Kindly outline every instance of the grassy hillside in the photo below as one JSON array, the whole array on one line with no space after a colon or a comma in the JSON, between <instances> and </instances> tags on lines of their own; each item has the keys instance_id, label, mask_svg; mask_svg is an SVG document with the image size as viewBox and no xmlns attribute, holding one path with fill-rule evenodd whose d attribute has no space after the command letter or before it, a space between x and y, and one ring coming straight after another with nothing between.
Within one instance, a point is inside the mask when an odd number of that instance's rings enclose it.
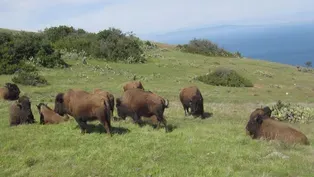
<instances>
[{"instance_id":1,"label":"grassy hillside","mask_svg":"<svg viewBox=\"0 0 314 177\"><path fill-rule=\"evenodd\" d=\"M100 88L110 91L117 97L121 95L123 83L132 79L135 74L143 83L145 88L170 100L170 106L165 112L166 119L174 128L172 132L166 134L164 129L157 130L148 125L140 128L132 123L130 119L124 121L112 122L113 126L120 129L121 134L115 134L111 138L103 133L104 129L100 127L98 121L88 124L95 125L93 133L81 135L76 122L72 119L68 122L57 125L23 125L15 127L8 127L8 101L0 101L0 176L42 176L83 176L168 176L237 176L241 177L250 176L313 176L314 172L313 146L314 136L313 124L291 124L306 134L311 142L311 146L287 145L275 141L270 142L251 140L245 133L245 127L250 113L257 107L274 104L279 99L285 102L303 103L311 107L314 100L314 89L313 74L300 72L291 66L256 60L232 58L215 58L178 52L170 50L159 50L160 57L152 59L147 64L129 64L107 63L96 60L88 60L88 65L83 65L80 60L67 60L73 67L66 69L41 69L40 73L50 82L50 86L40 87L19 86L22 92L31 98L33 112L37 121L39 121L39 115L35 105L42 101L47 102L50 107L54 106L53 101L56 94L70 88L80 88L89 91L95 88ZM197 75L201 75L216 67L224 67L234 69L249 79L256 85L251 88L238 88L218 87L207 85L192 79ZM184 116L184 112L178 97L180 88L196 84L200 89L204 98L206 111L213 113L212 117L203 120ZM0 76L0 83L9 82L12 76ZM260 73L266 73L273 77L265 77ZM270 156L278 151L279 156Z\"/></svg>"}]
</instances>

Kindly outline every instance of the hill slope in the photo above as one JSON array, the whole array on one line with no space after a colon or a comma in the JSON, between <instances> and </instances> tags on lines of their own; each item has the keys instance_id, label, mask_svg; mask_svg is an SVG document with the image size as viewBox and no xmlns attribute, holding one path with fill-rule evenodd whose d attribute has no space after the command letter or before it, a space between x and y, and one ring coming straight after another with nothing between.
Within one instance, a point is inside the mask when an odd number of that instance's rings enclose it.
<instances>
[{"instance_id":1,"label":"hill slope","mask_svg":"<svg viewBox=\"0 0 314 177\"><path fill-rule=\"evenodd\" d=\"M254 141L245 135L245 125L252 110L263 105L270 105L278 100L308 104L314 100L314 83L312 82L313 74L299 72L292 66L256 60L206 57L199 55L186 54L168 49L157 53L162 57L152 59L146 64L129 64L107 63L95 60L89 60L87 65L83 65L80 60L68 60L74 67L67 69L41 69L41 74L45 76L51 85L43 87L36 87L20 86L21 91L31 97L33 113L39 122L39 116L35 105L43 101L53 107L54 96L58 93L70 88L79 88L90 91L97 87L110 91L117 97L121 96L123 83L132 79L135 74L143 83L145 89L150 90L170 100L170 107L165 112L165 116L169 124L174 125L174 131L166 134L163 129L157 130L148 125L142 128L135 125L129 120L113 122L112 126L121 128L121 132L130 131L123 134L116 134L111 138L102 133L103 129L98 125L91 134L81 135L79 129L75 128L77 124L73 119L66 123L55 125L25 125L14 127L8 127L8 107L10 102L0 101L0 164L0 176L150 176L287 176L310 176L314 173L313 146L291 146L275 142ZM233 68L254 82L255 88L239 88L215 87L192 80L193 76L203 74L216 67ZM198 85L204 97L206 111L213 113L211 118L203 120L184 116L184 112L178 97L180 88L193 84ZM296 124L290 125L303 131L313 145L314 136L313 123L300 125ZM0 83L9 82L12 76L0 76ZM287 159L282 156L265 157L274 152L290 157ZM273 75L272 79L259 74L264 72ZM99 125L98 121L88 124Z\"/></svg>"}]
</instances>

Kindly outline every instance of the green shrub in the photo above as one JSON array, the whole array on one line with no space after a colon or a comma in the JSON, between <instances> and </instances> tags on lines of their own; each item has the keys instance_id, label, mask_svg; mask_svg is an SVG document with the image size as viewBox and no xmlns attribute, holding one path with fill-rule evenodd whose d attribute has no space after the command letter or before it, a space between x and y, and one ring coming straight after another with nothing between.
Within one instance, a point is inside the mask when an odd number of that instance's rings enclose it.
<instances>
[{"instance_id":1,"label":"green shrub","mask_svg":"<svg viewBox=\"0 0 314 177\"><path fill-rule=\"evenodd\" d=\"M182 45L177 45L177 47L176 48L181 51L189 53L199 54L207 56L213 56L232 57L241 57L241 55L239 52L233 53L227 51L223 49L218 47L218 45L214 43L209 40L205 39L197 39L195 38L192 40L188 42L190 43Z\"/></svg>"},{"instance_id":2,"label":"green shrub","mask_svg":"<svg viewBox=\"0 0 314 177\"><path fill-rule=\"evenodd\" d=\"M95 53L97 57L104 58L105 58L110 61L116 61L114 62L120 61L128 63L143 63L147 60L143 57L143 51L141 47L142 44L140 40L132 34L128 34L122 33L122 31L118 29L112 28L107 29L109 30L104 30L99 32L97 35L97 46L96 44L97 49Z\"/></svg>"},{"instance_id":3,"label":"green shrub","mask_svg":"<svg viewBox=\"0 0 314 177\"><path fill-rule=\"evenodd\" d=\"M46 79L42 76L39 75L37 71L31 71L31 72L24 70L18 70L12 78L12 81L17 84L28 85L33 86L37 86L48 85L48 83Z\"/></svg>"},{"instance_id":4,"label":"green shrub","mask_svg":"<svg viewBox=\"0 0 314 177\"><path fill-rule=\"evenodd\" d=\"M314 109L312 108L305 107L297 104L283 103L279 100L276 104L277 105L272 106L271 111L272 109L272 116L276 117L274 118L280 121L286 121L296 123L294 122L304 123L308 123L309 121L314 119Z\"/></svg>"},{"instance_id":5,"label":"green shrub","mask_svg":"<svg viewBox=\"0 0 314 177\"><path fill-rule=\"evenodd\" d=\"M205 75L200 76L196 77L196 79L207 84L212 85L218 86L237 87L252 87L253 85L251 81L239 75L236 71L229 69L220 68L211 73L208 73Z\"/></svg>"}]
</instances>

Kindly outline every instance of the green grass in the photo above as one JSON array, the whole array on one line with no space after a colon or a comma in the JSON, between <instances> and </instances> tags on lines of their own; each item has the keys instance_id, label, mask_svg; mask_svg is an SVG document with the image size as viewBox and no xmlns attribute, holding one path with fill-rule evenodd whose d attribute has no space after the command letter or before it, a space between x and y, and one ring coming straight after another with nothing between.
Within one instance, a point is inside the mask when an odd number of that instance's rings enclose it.
<instances>
[{"instance_id":1,"label":"green grass","mask_svg":"<svg viewBox=\"0 0 314 177\"><path fill-rule=\"evenodd\" d=\"M146 64L129 64L107 63L95 60L88 61L88 65L84 65L79 61L66 61L74 65L68 69L41 69L40 72L51 84L43 87L19 86L23 94L27 94L31 98L33 113L39 123L39 116L35 105L42 101L53 107L54 96L59 92L72 88L79 88L90 91L97 87L110 91L117 97L122 94L122 84L132 79L134 74L142 81L144 88L152 91L170 100L170 108L166 109L165 114L168 123L177 127L170 133L165 133L164 128L157 130L148 125L140 128L132 123L129 119L112 123L114 127L119 127L130 131L123 134L114 134L111 138L103 133L94 132L89 134L81 135L76 123L72 118L69 122L57 125L23 125L15 127L8 127L8 107L11 103L7 101L0 101L0 176L42 177L49 176L74 176L78 177L95 176L132 176L136 177L145 176L233 176L237 177L254 176L313 176L314 172L313 146L314 134L313 124L290 124L305 133L311 142L311 146L287 145L275 141L271 142L252 140L245 134L245 126L251 112L257 107L274 104L279 99L285 102L301 103L311 106L314 99L314 89L313 74L298 72L295 67L258 60L205 57L200 55L195 55L173 51L166 51L161 53L165 58L152 59ZM192 79L196 76L205 74L209 69L213 69L221 66L235 70L240 74L253 82L256 87L248 88L240 88L218 87L204 84ZM199 86L204 98L205 110L214 114L211 118L203 120L184 116L184 112L178 97L180 88L193 84ZM274 152L279 152L289 157L288 159L275 156L271 158L265 157ZM11 76L0 76L0 83L11 81ZM273 77L265 77L260 71L270 74ZM99 121L89 123L97 126Z\"/></svg>"}]
</instances>

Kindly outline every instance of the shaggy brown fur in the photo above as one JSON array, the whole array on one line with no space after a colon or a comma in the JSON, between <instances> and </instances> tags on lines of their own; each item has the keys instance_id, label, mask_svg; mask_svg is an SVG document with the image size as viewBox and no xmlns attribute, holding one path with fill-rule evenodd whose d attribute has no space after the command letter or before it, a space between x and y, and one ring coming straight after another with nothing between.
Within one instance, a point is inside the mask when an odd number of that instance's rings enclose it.
<instances>
[{"instance_id":1,"label":"shaggy brown fur","mask_svg":"<svg viewBox=\"0 0 314 177\"><path fill-rule=\"evenodd\" d=\"M181 89L181 90L179 94L179 97L183 107L185 114L186 117L188 112L188 114L192 114L195 118L196 117L200 115L203 117L204 113L203 98L201 93L199 89L195 86L191 86ZM191 110L191 112L189 112L189 107Z\"/></svg>"},{"instance_id":2,"label":"shaggy brown fur","mask_svg":"<svg viewBox=\"0 0 314 177\"><path fill-rule=\"evenodd\" d=\"M247 127L249 134L252 138L253 139L258 139L263 138L267 140L279 140L288 143L298 143L306 145L310 144L306 136L301 132L291 127L287 124L283 122L277 121L272 119L267 115L256 115L255 117L248 121Z\"/></svg>"},{"instance_id":3,"label":"shaggy brown fur","mask_svg":"<svg viewBox=\"0 0 314 177\"><path fill-rule=\"evenodd\" d=\"M141 82L139 81L131 81L127 82L123 87L124 92L125 91L131 89L138 88L139 89L143 89L144 91L144 88Z\"/></svg>"},{"instance_id":4,"label":"shaggy brown fur","mask_svg":"<svg viewBox=\"0 0 314 177\"><path fill-rule=\"evenodd\" d=\"M110 116L110 111L109 106L103 98L98 95L89 93L85 91L77 89L70 89L66 92L57 94L55 100L55 112L62 116L65 114L68 114L75 118L76 121L80 127L82 133L85 133L87 129L87 121L93 121L98 119L102 124L106 130L107 134L111 136L111 132L110 131L111 127Z\"/></svg>"},{"instance_id":5,"label":"shaggy brown fur","mask_svg":"<svg viewBox=\"0 0 314 177\"><path fill-rule=\"evenodd\" d=\"M115 101L113 94L110 93L110 92L102 90L98 88L96 88L95 90L94 88L93 94L97 94L101 95L106 99L107 99L108 102L110 107L111 112L111 116L113 116L114 109L114 105Z\"/></svg>"},{"instance_id":6,"label":"shaggy brown fur","mask_svg":"<svg viewBox=\"0 0 314 177\"><path fill-rule=\"evenodd\" d=\"M31 124L35 123L35 121L31 108L31 103L28 97L26 96L22 96L17 100L12 103L9 108L9 124L10 126L22 124Z\"/></svg>"},{"instance_id":7,"label":"shaggy brown fur","mask_svg":"<svg viewBox=\"0 0 314 177\"><path fill-rule=\"evenodd\" d=\"M249 120L251 120L255 118L257 117L255 116L262 115L260 116L268 115L266 116L270 117L272 112L270 108L267 106L263 108L256 108L250 115ZM248 124L246 127L246 134L249 135L248 128Z\"/></svg>"},{"instance_id":8,"label":"shaggy brown fur","mask_svg":"<svg viewBox=\"0 0 314 177\"><path fill-rule=\"evenodd\" d=\"M128 116L132 117L132 118L136 124L137 123L141 125L141 116L147 117L156 116L157 119L159 123L158 124L158 128L162 122L165 127L166 132L168 132L168 128L166 124L166 120L165 120L163 115L165 107L166 108L168 108L168 105L169 101L149 91L145 91L141 89L131 89L126 91L125 91L122 96L122 97L116 99L116 106L119 118L125 119Z\"/></svg>"},{"instance_id":9,"label":"shaggy brown fur","mask_svg":"<svg viewBox=\"0 0 314 177\"><path fill-rule=\"evenodd\" d=\"M5 83L5 86L1 88L0 89L0 99L9 100L17 100L19 98L20 90L16 84L9 83Z\"/></svg>"},{"instance_id":10,"label":"shaggy brown fur","mask_svg":"<svg viewBox=\"0 0 314 177\"><path fill-rule=\"evenodd\" d=\"M57 124L62 122L70 120L69 119L69 117L64 118L52 110L48 105L43 103L38 103L40 104L35 106L37 107L40 117L40 124Z\"/></svg>"}]
</instances>

